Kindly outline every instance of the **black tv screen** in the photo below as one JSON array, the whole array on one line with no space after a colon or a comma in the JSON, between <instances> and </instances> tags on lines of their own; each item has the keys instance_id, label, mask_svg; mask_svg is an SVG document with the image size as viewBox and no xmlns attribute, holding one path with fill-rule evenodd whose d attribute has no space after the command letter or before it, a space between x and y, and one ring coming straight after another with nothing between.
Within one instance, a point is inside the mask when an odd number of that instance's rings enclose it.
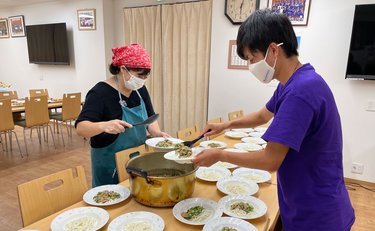
<instances>
[{"instance_id":1,"label":"black tv screen","mask_svg":"<svg viewBox=\"0 0 375 231\"><path fill-rule=\"evenodd\" d=\"M375 4L366 4L364 5L356 5L355 10L352 31L351 40L348 58L346 73L346 79L354 79L375 80Z\"/></svg>"},{"instance_id":2,"label":"black tv screen","mask_svg":"<svg viewBox=\"0 0 375 231\"><path fill-rule=\"evenodd\" d=\"M67 36L66 23L56 23L54 24L32 25L26 26L26 34L28 47L29 61L30 63L43 64L53 64L70 65L69 54Z\"/></svg>"}]
</instances>

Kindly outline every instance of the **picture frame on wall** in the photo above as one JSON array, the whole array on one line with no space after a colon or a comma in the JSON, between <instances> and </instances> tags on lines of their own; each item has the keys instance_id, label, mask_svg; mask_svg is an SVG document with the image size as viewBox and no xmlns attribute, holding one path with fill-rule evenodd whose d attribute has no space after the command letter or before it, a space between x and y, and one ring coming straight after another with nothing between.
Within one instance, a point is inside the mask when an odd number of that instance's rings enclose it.
<instances>
[{"instance_id":1,"label":"picture frame on wall","mask_svg":"<svg viewBox=\"0 0 375 231\"><path fill-rule=\"evenodd\" d=\"M25 31L24 16L22 15L17 15L19 16L14 16L8 17L9 22L9 26L10 32L11 37L23 37L26 35Z\"/></svg>"},{"instance_id":2,"label":"picture frame on wall","mask_svg":"<svg viewBox=\"0 0 375 231\"><path fill-rule=\"evenodd\" d=\"M268 8L273 12L282 13L286 15L290 20L293 26L307 26L308 22L309 10L310 10L311 0L268 0Z\"/></svg>"},{"instance_id":3,"label":"picture frame on wall","mask_svg":"<svg viewBox=\"0 0 375 231\"><path fill-rule=\"evenodd\" d=\"M6 18L1 18L0 21L0 38L9 38L9 34L8 21Z\"/></svg>"},{"instance_id":4,"label":"picture frame on wall","mask_svg":"<svg viewBox=\"0 0 375 231\"><path fill-rule=\"evenodd\" d=\"M78 29L81 30L96 30L96 10L94 9L79 9L81 10L77 10L78 25Z\"/></svg>"},{"instance_id":5,"label":"picture frame on wall","mask_svg":"<svg viewBox=\"0 0 375 231\"><path fill-rule=\"evenodd\" d=\"M229 44L228 59L228 69L234 69L247 70L249 64L247 60L244 60L239 57L237 53L237 45L236 40L229 40Z\"/></svg>"}]
</instances>

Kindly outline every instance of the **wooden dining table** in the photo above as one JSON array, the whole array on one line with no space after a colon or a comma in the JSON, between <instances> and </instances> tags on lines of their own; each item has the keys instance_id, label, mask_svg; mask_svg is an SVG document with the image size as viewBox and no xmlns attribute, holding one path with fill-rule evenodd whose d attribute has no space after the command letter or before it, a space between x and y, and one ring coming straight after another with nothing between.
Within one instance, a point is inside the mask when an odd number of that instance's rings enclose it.
<instances>
[{"instance_id":1,"label":"wooden dining table","mask_svg":"<svg viewBox=\"0 0 375 231\"><path fill-rule=\"evenodd\" d=\"M162 217L165 223L164 231L169 231L176 230L180 231L189 230L202 230L202 226L188 225L177 220L172 213L172 207L162 208L148 207L137 202L130 196L128 199L115 205L101 207L109 213L109 220L105 226L101 230L107 230L109 223L117 217L123 214L136 211L145 211L157 214ZM271 173L271 180L265 183L259 184L259 191L254 196L266 203L267 207L267 211L265 215L256 219L246 220L255 226L260 231L269 230L273 230L279 215L279 211L277 195L276 177L276 173ZM195 183L195 188L191 198L205 198L213 200L217 202L226 195L217 189L215 182L208 182L197 179ZM50 225L54 218L63 212L77 207L90 206L83 201L81 201L66 208L47 217L25 227L24 229L50 230ZM232 147L236 143L240 143L242 140L229 138L223 135L218 136L214 140L222 141L226 143L228 147ZM129 179L119 184L129 188Z\"/></svg>"},{"instance_id":2,"label":"wooden dining table","mask_svg":"<svg viewBox=\"0 0 375 231\"><path fill-rule=\"evenodd\" d=\"M62 99L49 99L48 102L48 108L50 109L61 108L62 106ZM12 113L23 113L25 112L25 108L24 104L15 102L12 102Z\"/></svg>"}]
</instances>

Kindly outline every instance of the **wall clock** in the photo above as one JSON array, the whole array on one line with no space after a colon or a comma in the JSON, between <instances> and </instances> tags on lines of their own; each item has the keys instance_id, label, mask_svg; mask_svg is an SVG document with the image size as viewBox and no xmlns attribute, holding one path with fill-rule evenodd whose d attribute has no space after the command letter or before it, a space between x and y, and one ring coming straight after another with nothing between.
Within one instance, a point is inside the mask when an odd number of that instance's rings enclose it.
<instances>
[{"instance_id":1,"label":"wall clock","mask_svg":"<svg viewBox=\"0 0 375 231\"><path fill-rule=\"evenodd\" d=\"M246 20L253 12L259 8L259 1L261 0L226 0L225 3L225 14L232 23L233 24L240 24Z\"/></svg>"}]
</instances>

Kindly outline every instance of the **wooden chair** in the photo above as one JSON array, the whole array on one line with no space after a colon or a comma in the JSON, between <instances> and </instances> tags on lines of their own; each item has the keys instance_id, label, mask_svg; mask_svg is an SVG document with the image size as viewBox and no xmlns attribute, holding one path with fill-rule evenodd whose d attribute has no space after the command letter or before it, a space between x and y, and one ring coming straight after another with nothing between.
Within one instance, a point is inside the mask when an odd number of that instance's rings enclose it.
<instances>
[{"instance_id":1,"label":"wooden chair","mask_svg":"<svg viewBox=\"0 0 375 231\"><path fill-rule=\"evenodd\" d=\"M56 122L60 121L62 123L57 123L57 125L60 125L60 129L64 147L65 143L62 131L62 124L65 123L67 130L68 136L72 137L72 126L71 122L76 119L77 119L81 111L81 93L72 93L70 94L64 94L63 96L62 107L62 111L58 113L52 114L50 114L50 119L52 119L56 121ZM68 126L68 122L69 122L70 128L69 130Z\"/></svg>"},{"instance_id":2,"label":"wooden chair","mask_svg":"<svg viewBox=\"0 0 375 231\"><path fill-rule=\"evenodd\" d=\"M244 114L242 110L238 110L240 111L235 111L228 113L228 117L229 121L232 121L233 120L244 116Z\"/></svg>"},{"instance_id":3,"label":"wooden chair","mask_svg":"<svg viewBox=\"0 0 375 231\"><path fill-rule=\"evenodd\" d=\"M51 135L55 148L56 148L55 142L52 130L49 124L50 120L48 110L47 96L41 96L39 97L33 97L25 99L25 120L16 121L15 124L20 126L24 128L23 131L24 140L27 156L28 152L25 132L26 128L37 128L39 141L41 145L41 134L40 129L41 127L44 135L44 128L47 127L47 143L48 141L48 128L50 129Z\"/></svg>"},{"instance_id":4,"label":"wooden chair","mask_svg":"<svg viewBox=\"0 0 375 231\"><path fill-rule=\"evenodd\" d=\"M144 144L118 152L115 154L116 164L116 170L117 168L119 182L122 182L129 178L125 168L127 162L135 153L139 153L141 155L149 152L146 145Z\"/></svg>"},{"instance_id":5,"label":"wooden chair","mask_svg":"<svg viewBox=\"0 0 375 231\"><path fill-rule=\"evenodd\" d=\"M192 140L196 138L200 135L200 131L197 125L195 125L195 126L187 128L177 131L177 138L181 139L182 140L187 141Z\"/></svg>"},{"instance_id":6,"label":"wooden chair","mask_svg":"<svg viewBox=\"0 0 375 231\"><path fill-rule=\"evenodd\" d=\"M214 118L207 121L207 123L223 123L224 121L222 117L217 117L219 118ZM209 136L209 138L208 136L209 140L213 139L225 133L224 132L223 130L221 133Z\"/></svg>"},{"instance_id":7,"label":"wooden chair","mask_svg":"<svg viewBox=\"0 0 375 231\"><path fill-rule=\"evenodd\" d=\"M23 225L26 226L48 216L82 200L82 196L88 189L84 168L81 166L77 166L74 173L71 168L21 184L17 186L19 203L22 217Z\"/></svg>"},{"instance_id":8,"label":"wooden chair","mask_svg":"<svg viewBox=\"0 0 375 231\"><path fill-rule=\"evenodd\" d=\"M18 99L18 95L16 91L3 91L1 92L0 90L0 100L5 99Z\"/></svg>"},{"instance_id":9,"label":"wooden chair","mask_svg":"<svg viewBox=\"0 0 375 231\"><path fill-rule=\"evenodd\" d=\"M22 153L20 147L17 134L14 131L14 127L15 127L13 119L12 111L11 106L11 99L0 100L0 138L3 149L4 151L4 146L3 144L5 143L6 147L6 151L8 150L7 145L7 134L9 134L10 150L12 150L12 133L15 135L17 143L21 156L23 158ZM2 139L2 134L3 132L5 138L5 142L4 143Z\"/></svg>"},{"instance_id":10,"label":"wooden chair","mask_svg":"<svg viewBox=\"0 0 375 231\"><path fill-rule=\"evenodd\" d=\"M46 89L29 89L29 93L30 97L34 97L43 96L43 95L47 96L47 100L49 97L48 90Z\"/></svg>"}]
</instances>

